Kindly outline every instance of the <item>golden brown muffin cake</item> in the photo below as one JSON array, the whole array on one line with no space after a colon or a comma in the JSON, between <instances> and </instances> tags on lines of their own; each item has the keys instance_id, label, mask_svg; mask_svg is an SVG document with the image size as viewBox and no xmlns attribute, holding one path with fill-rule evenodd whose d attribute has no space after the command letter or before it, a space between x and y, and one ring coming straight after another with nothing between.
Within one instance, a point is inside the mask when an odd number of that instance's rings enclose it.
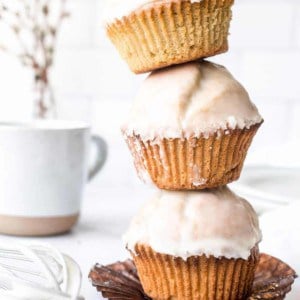
<instances>
[{"instance_id":1,"label":"golden brown muffin cake","mask_svg":"<svg viewBox=\"0 0 300 300\"><path fill-rule=\"evenodd\" d=\"M230 22L232 14L231 9L234 0L162 0L158 1L144 0L139 0L135 1L131 4L126 1L121 0L115 2L107 9L108 13L106 28L109 37L118 50L120 54L126 61L133 72L138 73L148 72L153 70L172 65L191 61L225 52L228 50L228 38Z\"/></svg>"}]
</instances>

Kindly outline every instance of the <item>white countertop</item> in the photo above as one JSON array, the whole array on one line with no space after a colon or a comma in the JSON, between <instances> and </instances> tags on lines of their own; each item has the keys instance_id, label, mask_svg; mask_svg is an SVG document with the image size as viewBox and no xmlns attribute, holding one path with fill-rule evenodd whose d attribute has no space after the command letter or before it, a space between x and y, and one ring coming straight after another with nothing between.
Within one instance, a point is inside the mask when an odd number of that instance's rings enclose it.
<instances>
[{"instance_id":1,"label":"white countertop","mask_svg":"<svg viewBox=\"0 0 300 300\"><path fill-rule=\"evenodd\" d=\"M102 299L100 295L90 283L88 279L88 274L91 267L97 262L105 264L111 263L117 260L123 260L129 257L127 252L124 248L121 237L126 228L129 223L131 217L134 215L142 201L148 194L148 188L143 188L138 191L127 188L104 188L96 184L92 183L86 190L86 196L83 205L80 222L70 233L63 235L44 238L38 238L36 241L50 243L61 251L68 254L78 262L82 270L83 275L82 288L82 294L87 300ZM19 238L21 241L28 238ZM10 239L14 237L2 237Z\"/></svg>"},{"instance_id":2,"label":"white countertop","mask_svg":"<svg viewBox=\"0 0 300 300\"><path fill-rule=\"evenodd\" d=\"M143 185L132 187L103 187L97 180L88 186L85 199L83 204L82 215L79 223L73 231L65 235L39 239L39 241L48 242L55 246L61 251L66 253L73 257L79 264L82 269L83 275L82 294L86 299L91 300L102 299L100 295L90 283L87 278L90 268L97 262L106 264L125 259L129 256L124 247L121 237L128 225L131 218L143 202L151 193L150 188ZM297 285L294 286L294 291L286 298L289 300L300 300L300 284L298 279ZM289 249L285 249L282 255L274 250L274 254L279 255L284 258L288 256ZM299 248L296 252L300 254L300 244L293 245ZM286 243L289 237L285 235L284 242ZM264 233L267 240L269 240L268 233ZM294 265L299 267L298 260ZM263 246L268 249L268 244ZM300 221L297 228L300 229ZM300 269L296 270L300 273ZM280 239L280 237L275 238Z\"/></svg>"}]
</instances>

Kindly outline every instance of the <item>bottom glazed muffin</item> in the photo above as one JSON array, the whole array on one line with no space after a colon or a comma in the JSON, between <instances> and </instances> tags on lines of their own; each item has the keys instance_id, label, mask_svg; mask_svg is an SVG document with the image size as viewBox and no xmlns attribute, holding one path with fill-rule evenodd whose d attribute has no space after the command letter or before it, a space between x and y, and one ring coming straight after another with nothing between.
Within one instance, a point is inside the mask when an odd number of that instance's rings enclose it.
<instances>
[{"instance_id":1,"label":"bottom glazed muffin","mask_svg":"<svg viewBox=\"0 0 300 300\"><path fill-rule=\"evenodd\" d=\"M162 191L145 205L138 215L134 218L128 231L125 235L124 239L136 265L141 282L147 295L153 299L158 300L214 300L245 299L250 291L253 282L255 269L258 262L259 255L258 244L261 239L257 216L250 204L233 193L226 187L222 187L214 189L198 191L180 192Z\"/></svg>"}]
</instances>

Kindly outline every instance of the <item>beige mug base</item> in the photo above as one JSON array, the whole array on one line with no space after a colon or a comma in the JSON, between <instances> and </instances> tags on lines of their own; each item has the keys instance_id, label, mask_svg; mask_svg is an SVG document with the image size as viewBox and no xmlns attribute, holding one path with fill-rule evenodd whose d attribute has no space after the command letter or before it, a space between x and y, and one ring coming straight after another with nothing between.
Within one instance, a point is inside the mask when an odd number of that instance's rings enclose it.
<instances>
[{"instance_id":1,"label":"beige mug base","mask_svg":"<svg viewBox=\"0 0 300 300\"><path fill-rule=\"evenodd\" d=\"M24 236L47 236L65 233L71 229L77 222L79 217L79 214L69 216L49 217L30 217L12 216L0 215L0 233L9 235Z\"/></svg>"}]
</instances>

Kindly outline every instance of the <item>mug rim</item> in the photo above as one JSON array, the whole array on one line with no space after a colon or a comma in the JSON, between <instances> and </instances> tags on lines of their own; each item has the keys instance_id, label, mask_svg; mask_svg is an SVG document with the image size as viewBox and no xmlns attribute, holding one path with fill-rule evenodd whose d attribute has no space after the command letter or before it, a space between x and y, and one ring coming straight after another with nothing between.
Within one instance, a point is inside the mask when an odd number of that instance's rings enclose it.
<instances>
[{"instance_id":1,"label":"mug rim","mask_svg":"<svg viewBox=\"0 0 300 300\"><path fill-rule=\"evenodd\" d=\"M81 121L55 119L47 120L36 120L14 121L0 121L0 130L17 130L40 131L51 131L72 130L77 130L90 129L90 125L87 122Z\"/></svg>"}]
</instances>

